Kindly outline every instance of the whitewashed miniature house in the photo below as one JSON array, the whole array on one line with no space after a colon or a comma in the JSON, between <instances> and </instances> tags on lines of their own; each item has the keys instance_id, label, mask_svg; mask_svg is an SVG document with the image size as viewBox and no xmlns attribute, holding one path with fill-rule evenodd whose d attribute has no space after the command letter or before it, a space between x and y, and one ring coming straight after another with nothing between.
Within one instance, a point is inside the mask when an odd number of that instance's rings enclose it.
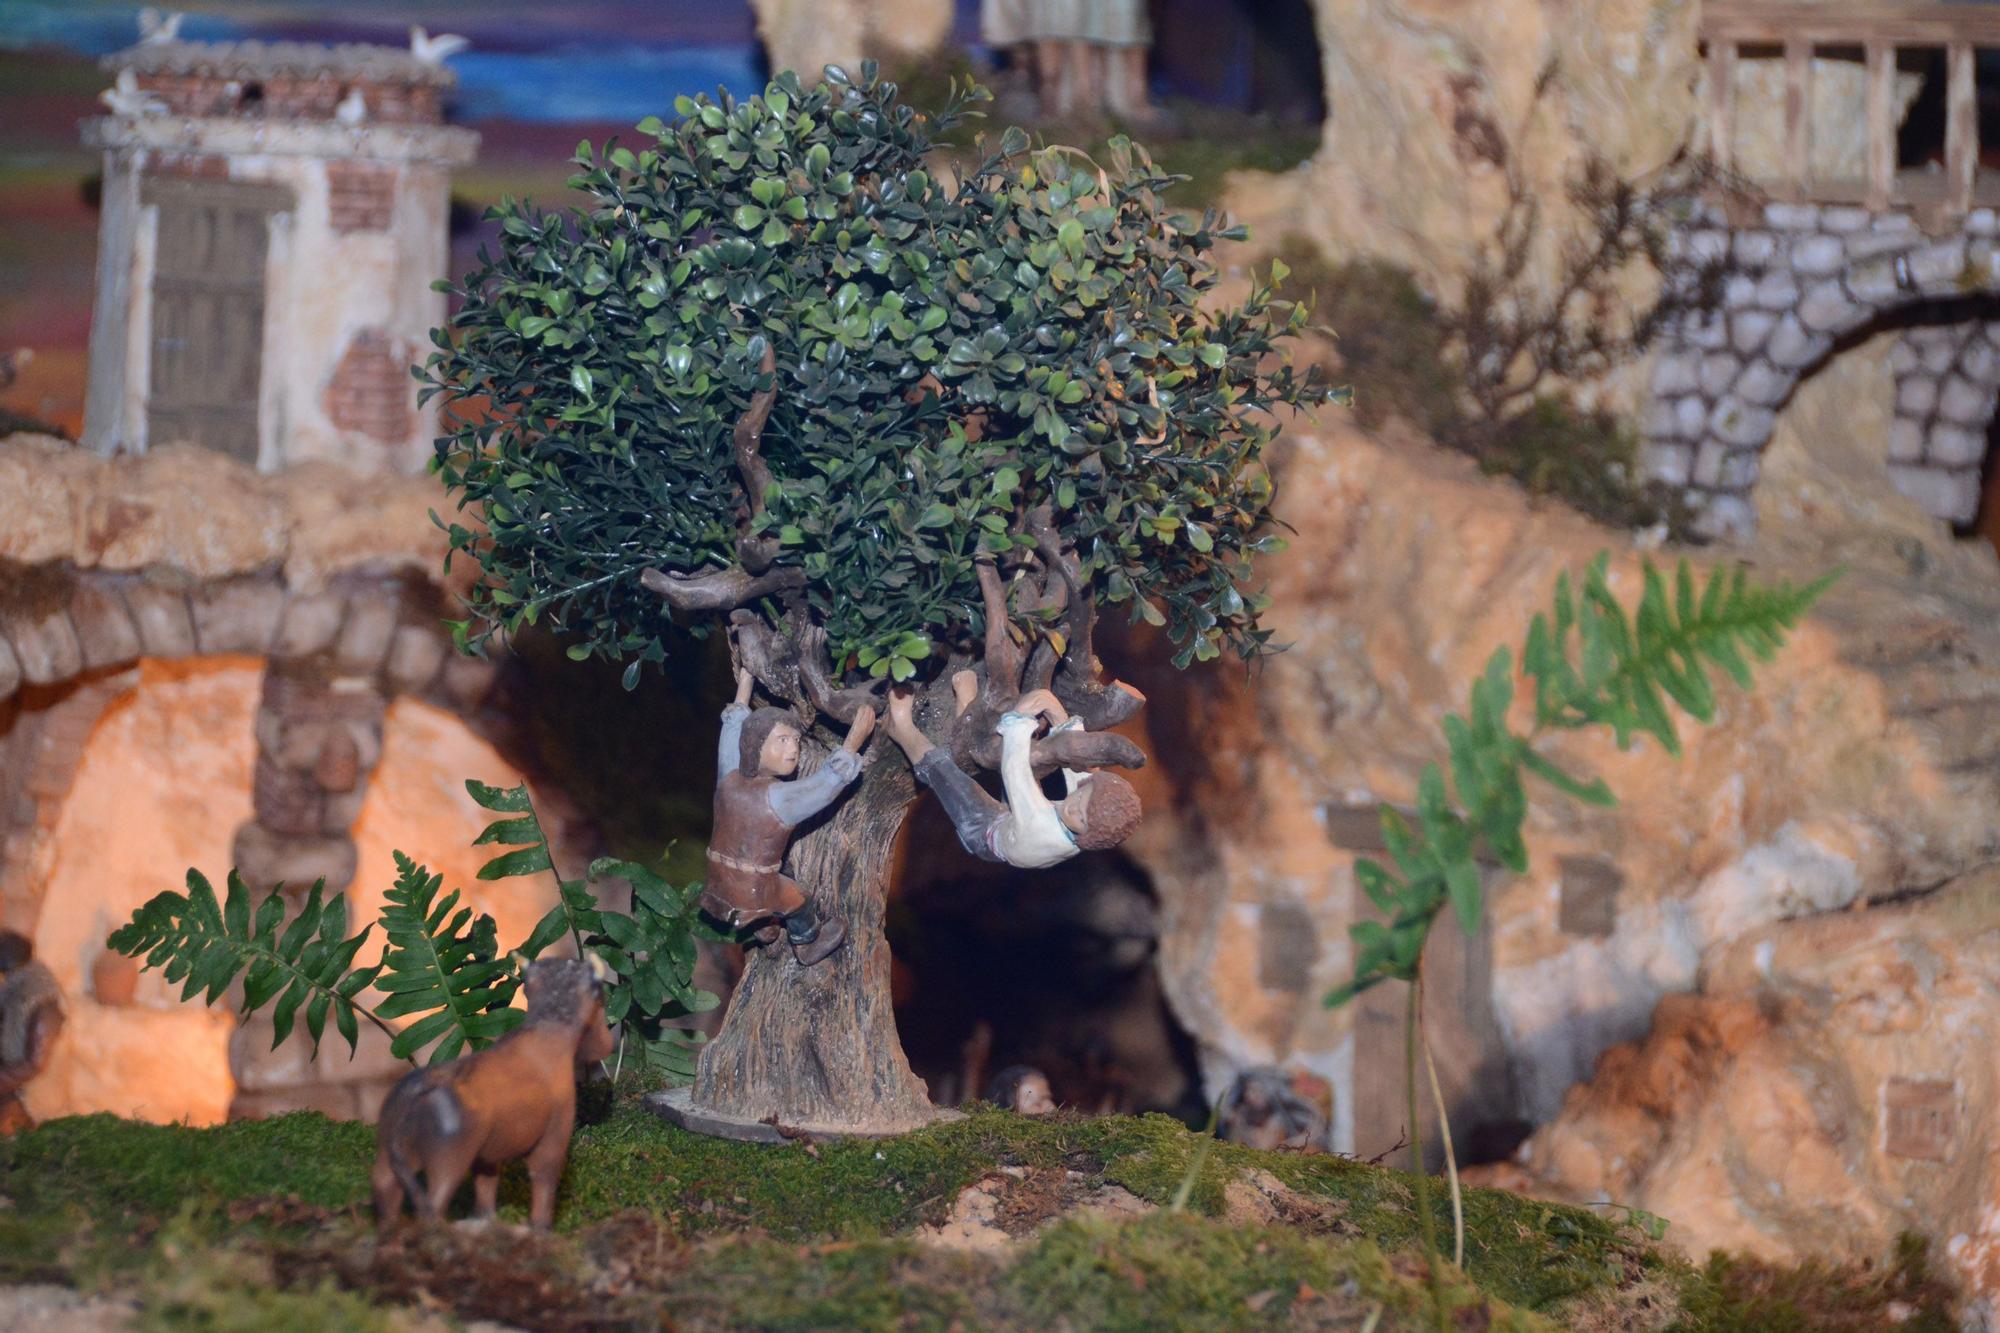
<instances>
[{"instance_id":1,"label":"whitewashed miniature house","mask_svg":"<svg viewBox=\"0 0 2000 1333\"><path fill-rule=\"evenodd\" d=\"M425 356L430 330L445 318L444 297L430 285L447 274L450 169L473 160L478 135L442 123L442 102L455 77L438 62L389 47L252 42L207 44L170 41L143 42L104 60L119 82L103 96L113 114L84 122L85 142L104 150L102 209L84 444L102 453L128 453L171 442L195 442L271 471L313 458L371 470L417 471L429 455L434 415L419 408L410 365Z\"/></svg>"}]
</instances>

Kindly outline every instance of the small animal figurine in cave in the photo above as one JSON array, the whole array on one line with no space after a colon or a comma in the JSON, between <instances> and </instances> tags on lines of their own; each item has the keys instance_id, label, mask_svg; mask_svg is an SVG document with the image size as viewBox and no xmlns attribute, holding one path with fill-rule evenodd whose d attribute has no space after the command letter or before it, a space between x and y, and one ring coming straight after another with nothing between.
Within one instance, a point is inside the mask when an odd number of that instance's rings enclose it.
<instances>
[{"instance_id":1,"label":"small animal figurine in cave","mask_svg":"<svg viewBox=\"0 0 2000 1333\"><path fill-rule=\"evenodd\" d=\"M1325 1149L1329 1115L1330 1089L1321 1081L1305 1074L1293 1075L1272 1067L1253 1067L1240 1072L1231 1084L1220 1109L1220 1137L1230 1142L1261 1149L1289 1148L1312 1151Z\"/></svg>"},{"instance_id":2,"label":"small animal figurine in cave","mask_svg":"<svg viewBox=\"0 0 2000 1333\"><path fill-rule=\"evenodd\" d=\"M32 945L25 935L0 929L0 1138L31 1128L34 1123L20 1094L46 1067L65 1019L59 989L53 974L32 956Z\"/></svg>"},{"instance_id":3,"label":"small animal figurine in cave","mask_svg":"<svg viewBox=\"0 0 2000 1333\"><path fill-rule=\"evenodd\" d=\"M548 1230L575 1120L579 1067L609 1057L616 1042L604 1008L604 987L612 974L594 954L588 960L558 959L530 962L523 977L528 1010L523 1023L488 1048L405 1076L385 1100L378 1123L378 1155L371 1179L378 1220L385 1226L400 1215L406 1195L422 1221L437 1221L468 1174L474 1177L475 1217L489 1220L495 1212L500 1169L505 1162L525 1157L531 1184L530 1220L536 1230Z\"/></svg>"},{"instance_id":4,"label":"small animal figurine in cave","mask_svg":"<svg viewBox=\"0 0 2000 1333\"><path fill-rule=\"evenodd\" d=\"M1047 1077L1043 1072L1030 1066L1016 1065L1004 1069L995 1075L988 1089L987 1101L1024 1115L1042 1115L1051 1113L1057 1109Z\"/></svg>"}]
</instances>

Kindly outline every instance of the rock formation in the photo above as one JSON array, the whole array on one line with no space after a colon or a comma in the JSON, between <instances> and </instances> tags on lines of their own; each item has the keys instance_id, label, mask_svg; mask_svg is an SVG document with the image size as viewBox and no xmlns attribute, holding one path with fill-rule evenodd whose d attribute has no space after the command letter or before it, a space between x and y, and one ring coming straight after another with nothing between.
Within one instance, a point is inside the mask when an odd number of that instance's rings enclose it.
<instances>
[{"instance_id":1,"label":"rock formation","mask_svg":"<svg viewBox=\"0 0 2000 1333\"><path fill-rule=\"evenodd\" d=\"M955 7L947 0L752 0L759 37L764 43L772 72L795 69L806 82L816 82L822 69L832 63L854 72L863 56L892 60L919 56L935 50L951 30Z\"/></svg>"},{"instance_id":2,"label":"rock formation","mask_svg":"<svg viewBox=\"0 0 2000 1333\"><path fill-rule=\"evenodd\" d=\"M1490 929L1469 945L1448 920L1435 947L1430 1029L1467 1138L1510 1119L1548 1120L1606 1047L1643 1035L1662 996L1693 990L1708 952L1774 923L1921 891L1993 856L2000 826L2000 570L1986 547L1959 543L1887 487L1846 483L1866 455L1820 463L1819 441L1810 455L1778 444L1773 472L1792 475L1758 549L1697 552L1701 563L1748 557L1762 576L1806 579L1844 563L1845 575L1750 694L1725 687L1714 725L1686 730L1678 760L1642 741L1623 754L1598 735L1562 737L1552 752L1569 769L1606 777L1622 803L1609 812L1585 808L1544 789L1532 798L1529 873L1489 877ZM1163 977L1177 1013L1199 1042L1211 1095L1240 1067L1270 1063L1307 1067L1335 1086L1334 1146L1373 1155L1401 1134L1400 1007L1391 996L1329 1013L1319 999L1349 972L1347 925L1364 909L1350 870L1357 851L1379 850L1374 804L1410 802L1422 764L1443 757L1439 726L1497 645L1518 645L1561 570L1579 571L1597 550L1611 547L1613 588L1632 598L1643 542L1606 531L1403 434L1371 439L1330 419L1297 435L1279 470L1280 514L1296 524L1289 550L1267 562L1276 639L1290 647L1252 670L1139 679L1161 706L1151 724L1149 822L1134 846L1161 894Z\"/></svg>"},{"instance_id":3,"label":"rock formation","mask_svg":"<svg viewBox=\"0 0 2000 1333\"><path fill-rule=\"evenodd\" d=\"M1993 1129L2000 1114L2000 1006L2000 873L1990 867L1909 902L1780 923L1742 934L1708 955L1699 992L1663 1001L1645 1039L1606 1051L1590 1084L1571 1089L1559 1118L1528 1141L1516 1166L1491 1173L1494 1183L1585 1203L1609 1201L1657 1213L1673 1223L1668 1236L1698 1254L1712 1247L1739 1250L1778 1262L1878 1260L1904 1231L1928 1236L1940 1269L1960 1282L1984 1328L2000 1313L2000 1151Z\"/></svg>"},{"instance_id":4,"label":"rock formation","mask_svg":"<svg viewBox=\"0 0 2000 1333\"><path fill-rule=\"evenodd\" d=\"M1371 256L1406 266L1450 296L1517 191L1536 202L1544 238L1531 281L1544 276L1577 220L1565 194L1585 162L1595 156L1625 179L1644 182L1684 150L1707 148L1699 111L1704 77L1696 36L1699 6L1691 0L1595 0L1577 7L1526 2L1469 5L1442 0L1314 0L1328 112L1320 151L1254 212L1283 218L1335 257ZM1865 148L1864 71L1855 60L1813 60L1813 169L1832 177L1855 176ZM1738 61L1737 165L1753 178L1770 174L1782 151L1783 60L1758 54ZM1920 78L1904 74L1896 90L1903 106L1916 95ZM1261 181L1239 192L1238 203L1272 188Z\"/></svg>"}]
</instances>

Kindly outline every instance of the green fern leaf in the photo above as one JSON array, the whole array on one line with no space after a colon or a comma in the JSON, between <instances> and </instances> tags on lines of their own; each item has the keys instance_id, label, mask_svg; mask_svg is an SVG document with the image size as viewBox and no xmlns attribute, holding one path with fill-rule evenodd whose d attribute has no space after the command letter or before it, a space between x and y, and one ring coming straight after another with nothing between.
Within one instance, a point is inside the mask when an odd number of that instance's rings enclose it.
<instances>
[{"instance_id":1,"label":"green fern leaf","mask_svg":"<svg viewBox=\"0 0 2000 1333\"><path fill-rule=\"evenodd\" d=\"M399 851L394 854L398 872L396 883L386 894L380 918L388 939L381 972L373 983L386 997L375 1009L384 1020L420 1013L423 1017L396 1034L391 1051L406 1060L435 1040L429 1059L432 1064L452 1058L468 1047L484 1047L519 1023L522 1015L508 1006L519 984L509 963L498 958L496 930L492 918L460 906L457 889L439 898L442 880Z\"/></svg>"},{"instance_id":2,"label":"green fern leaf","mask_svg":"<svg viewBox=\"0 0 2000 1333\"><path fill-rule=\"evenodd\" d=\"M1530 749L1524 749L1521 760L1527 769L1572 797L1585 803L1601 807L1616 806L1616 797L1601 778L1585 783L1571 776L1542 755Z\"/></svg>"},{"instance_id":3,"label":"green fern leaf","mask_svg":"<svg viewBox=\"0 0 2000 1333\"><path fill-rule=\"evenodd\" d=\"M475 845L498 844L516 847L490 861L477 872L480 880L493 880L548 871L555 875L559 901L537 924L518 950L532 961L567 934L581 953L586 938L597 929L596 898L587 884L563 879L556 869L544 829L525 785L504 789L469 781L466 789L482 807L513 817L492 822L475 840Z\"/></svg>"},{"instance_id":4,"label":"green fern leaf","mask_svg":"<svg viewBox=\"0 0 2000 1333\"><path fill-rule=\"evenodd\" d=\"M1566 573L1557 578L1551 611L1533 616L1521 654L1521 670L1533 686L1535 730L1529 737L1513 735L1506 720L1513 701L1512 659L1505 647L1496 651L1472 687L1467 712L1446 716L1443 727L1451 779L1449 789L1439 765L1427 765L1419 781L1415 826L1387 805L1381 810L1384 844L1401 877L1369 859L1356 861L1357 882L1390 924L1363 920L1350 927L1356 948L1354 980L1325 997L1333 1007L1383 980L1415 978L1430 925L1448 902L1466 934L1476 933L1483 905L1483 885L1474 839L1515 874L1527 871L1525 770L1589 805L1611 806L1616 800L1605 782L1575 779L1533 748L1534 736L1550 728L1608 727L1621 748L1643 733L1675 755L1681 749L1671 704L1700 724L1713 720L1716 698L1708 667L1720 668L1742 687L1751 684L1750 660L1767 661L1838 572L1801 587L1751 585L1744 568L1714 571L1702 589L1685 559L1675 571L1672 586L1649 561L1643 565L1639 606L1629 614L1608 586L1608 554L1599 554L1586 569L1579 588Z\"/></svg>"},{"instance_id":5,"label":"green fern leaf","mask_svg":"<svg viewBox=\"0 0 2000 1333\"><path fill-rule=\"evenodd\" d=\"M290 1036L299 1006L308 1005L308 1029L317 1050L325 1017L330 1013L353 1051L358 1037L353 996L375 976L377 968L352 970L352 962L371 930L344 940L345 914L341 896L322 902L324 882L315 883L284 930L285 904L280 891L271 892L252 911L251 894L237 873L231 872L221 904L207 878L190 868L186 894L167 891L153 897L107 939L107 947L128 957L143 957L143 968L161 970L170 984L181 984L183 1001L200 994L212 1006L240 976L243 983L241 1012L248 1014L272 1004L273 1048Z\"/></svg>"},{"instance_id":6,"label":"green fern leaf","mask_svg":"<svg viewBox=\"0 0 2000 1333\"><path fill-rule=\"evenodd\" d=\"M484 808L517 817L493 821L474 841L474 845L500 844L514 846L516 850L504 853L483 866L478 873L480 880L491 880L530 874L554 868L545 836L532 806L532 800L525 785L502 789L469 780L466 785L469 794Z\"/></svg>"}]
</instances>

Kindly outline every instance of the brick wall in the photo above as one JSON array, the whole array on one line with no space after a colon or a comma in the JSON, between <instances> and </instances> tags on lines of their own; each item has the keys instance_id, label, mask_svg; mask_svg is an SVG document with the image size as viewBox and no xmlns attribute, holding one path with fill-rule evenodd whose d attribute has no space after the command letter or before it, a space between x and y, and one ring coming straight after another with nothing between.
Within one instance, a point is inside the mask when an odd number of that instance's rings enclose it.
<instances>
[{"instance_id":1,"label":"brick wall","mask_svg":"<svg viewBox=\"0 0 2000 1333\"><path fill-rule=\"evenodd\" d=\"M328 206L331 226L338 233L385 230L390 226L395 201L398 171L394 165L356 160L336 160L327 165L329 191Z\"/></svg>"},{"instance_id":2,"label":"brick wall","mask_svg":"<svg viewBox=\"0 0 2000 1333\"><path fill-rule=\"evenodd\" d=\"M345 79L330 74L323 76L276 75L262 78L240 76L140 74L136 77L140 89L164 100L173 114L192 117L257 116L273 119L330 120L348 93L359 87L367 106L367 120L372 123L435 124L443 120L439 88Z\"/></svg>"},{"instance_id":3,"label":"brick wall","mask_svg":"<svg viewBox=\"0 0 2000 1333\"><path fill-rule=\"evenodd\" d=\"M384 330L363 330L351 340L326 390L325 405L329 418L341 429L354 431L384 443L400 443L408 438L414 426L415 386L409 371L409 358L401 344Z\"/></svg>"}]
</instances>

